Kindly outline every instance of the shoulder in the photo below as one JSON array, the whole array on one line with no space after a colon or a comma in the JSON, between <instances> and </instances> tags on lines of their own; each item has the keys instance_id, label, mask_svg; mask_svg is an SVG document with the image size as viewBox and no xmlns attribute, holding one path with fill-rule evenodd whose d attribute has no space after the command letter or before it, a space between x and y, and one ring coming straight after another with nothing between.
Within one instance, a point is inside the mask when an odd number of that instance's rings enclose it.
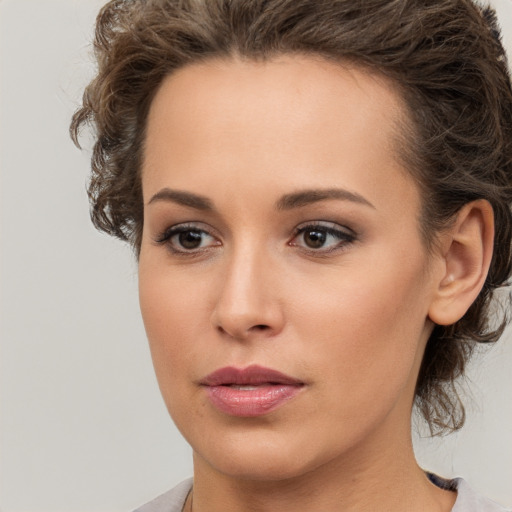
<instances>
[{"instance_id":1,"label":"shoulder","mask_svg":"<svg viewBox=\"0 0 512 512\"><path fill-rule=\"evenodd\" d=\"M455 504L451 512L511 512L512 509L506 508L498 504L491 500L480 495L473 490L466 481L460 478L457 478L452 481L458 494Z\"/></svg>"},{"instance_id":2,"label":"shoulder","mask_svg":"<svg viewBox=\"0 0 512 512\"><path fill-rule=\"evenodd\" d=\"M444 488L450 488L457 491L457 500L451 512L512 512L512 510L504 507L476 493L465 480L459 478L449 481L444 480L432 474L431 478L439 487L441 482ZM187 496L191 489L192 485L192 479L191 478L182 482L172 489L148 503L136 509L134 512L181 512Z\"/></svg>"},{"instance_id":3,"label":"shoulder","mask_svg":"<svg viewBox=\"0 0 512 512\"><path fill-rule=\"evenodd\" d=\"M442 489L457 492L457 498L451 512L512 512L512 509L506 508L491 500L480 495L472 489L466 481L462 478L446 479L430 472L426 472L427 476L432 483Z\"/></svg>"},{"instance_id":4,"label":"shoulder","mask_svg":"<svg viewBox=\"0 0 512 512\"><path fill-rule=\"evenodd\" d=\"M150 502L136 509L134 512L181 512L183 508L186 499L192 487L192 477L182 482L169 491L156 498Z\"/></svg>"}]
</instances>

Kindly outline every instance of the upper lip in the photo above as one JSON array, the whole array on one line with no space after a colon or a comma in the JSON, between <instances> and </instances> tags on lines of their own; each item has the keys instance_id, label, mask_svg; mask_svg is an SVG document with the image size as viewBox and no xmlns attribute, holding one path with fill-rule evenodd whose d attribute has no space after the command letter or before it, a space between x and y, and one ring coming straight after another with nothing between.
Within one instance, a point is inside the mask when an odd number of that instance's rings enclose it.
<instances>
[{"instance_id":1,"label":"upper lip","mask_svg":"<svg viewBox=\"0 0 512 512\"><path fill-rule=\"evenodd\" d=\"M200 381L200 384L207 386L236 385L254 385L271 384L294 385L302 385L303 382L295 378L291 377L276 370L256 365L252 365L245 368L227 367L221 368L213 372Z\"/></svg>"}]
</instances>

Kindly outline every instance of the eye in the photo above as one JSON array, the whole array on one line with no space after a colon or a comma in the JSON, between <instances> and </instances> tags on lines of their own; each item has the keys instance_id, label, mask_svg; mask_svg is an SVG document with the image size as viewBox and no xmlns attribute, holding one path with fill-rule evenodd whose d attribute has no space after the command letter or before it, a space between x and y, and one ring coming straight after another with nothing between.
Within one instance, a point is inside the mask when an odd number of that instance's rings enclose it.
<instances>
[{"instance_id":1,"label":"eye","mask_svg":"<svg viewBox=\"0 0 512 512\"><path fill-rule=\"evenodd\" d=\"M199 228L193 225L182 225L172 226L159 236L155 240L157 244L166 244L172 252L184 254L198 252L216 246L221 245L220 241L205 230Z\"/></svg>"},{"instance_id":2,"label":"eye","mask_svg":"<svg viewBox=\"0 0 512 512\"><path fill-rule=\"evenodd\" d=\"M294 237L290 243L290 245L302 247L307 250L318 252L330 252L345 246L355 241L356 237L354 233L350 230L333 223L314 223L302 226L299 226L296 230Z\"/></svg>"}]
</instances>

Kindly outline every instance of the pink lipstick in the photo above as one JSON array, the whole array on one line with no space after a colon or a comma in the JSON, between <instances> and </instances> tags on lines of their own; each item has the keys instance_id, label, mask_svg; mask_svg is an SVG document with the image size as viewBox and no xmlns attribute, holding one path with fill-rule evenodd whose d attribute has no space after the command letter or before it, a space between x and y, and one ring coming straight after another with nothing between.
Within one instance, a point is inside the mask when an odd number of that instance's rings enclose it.
<instances>
[{"instance_id":1,"label":"pink lipstick","mask_svg":"<svg viewBox=\"0 0 512 512\"><path fill-rule=\"evenodd\" d=\"M253 365L243 369L232 367L220 368L203 379L200 384L205 387L209 398L212 404L223 413L234 416L251 417L263 415L276 409L298 394L305 383L275 370Z\"/></svg>"}]
</instances>

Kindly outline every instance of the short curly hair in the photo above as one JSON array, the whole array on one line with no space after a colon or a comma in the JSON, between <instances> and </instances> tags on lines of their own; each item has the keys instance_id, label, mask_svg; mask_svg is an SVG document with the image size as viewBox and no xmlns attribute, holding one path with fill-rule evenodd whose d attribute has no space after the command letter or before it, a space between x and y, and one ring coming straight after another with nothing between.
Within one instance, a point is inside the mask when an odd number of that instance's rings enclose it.
<instances>
[{"instance_id":1,"label":"short curly hair","mask_svg":"<svg viewBox=\"0 0 512 512\"><path fill-rule=\"evenodd\" d=\"M144 147L146 121L150 104L166 75L189 64L215 58L270 59L281 54L315 54L331 60L356 64L388 78L395 84L406 105L407 121L402 131L400 155L422 191L421 227L427 249L465 203L484 198L493 206L496 230L492 263L482 291L462 319L450 326L435 326L427 345L416 388L415 401L434 434L454 430L464 424L464 408L454 386L477 343L496 342L506 324L505 312L497 322L490 306L495 290L506 285L511 273L512 247L512 92L509 72L494 11L468 0L111 0L98 14L94 46L98 66L97 75L85 90L82 107L74 114L70 130L76 145L82 125L91 124L96 134L89 191L92 219L97 228L131 243L138 256L143 228L143 207L140 171Z\"/></svg>"}]
</instances>

